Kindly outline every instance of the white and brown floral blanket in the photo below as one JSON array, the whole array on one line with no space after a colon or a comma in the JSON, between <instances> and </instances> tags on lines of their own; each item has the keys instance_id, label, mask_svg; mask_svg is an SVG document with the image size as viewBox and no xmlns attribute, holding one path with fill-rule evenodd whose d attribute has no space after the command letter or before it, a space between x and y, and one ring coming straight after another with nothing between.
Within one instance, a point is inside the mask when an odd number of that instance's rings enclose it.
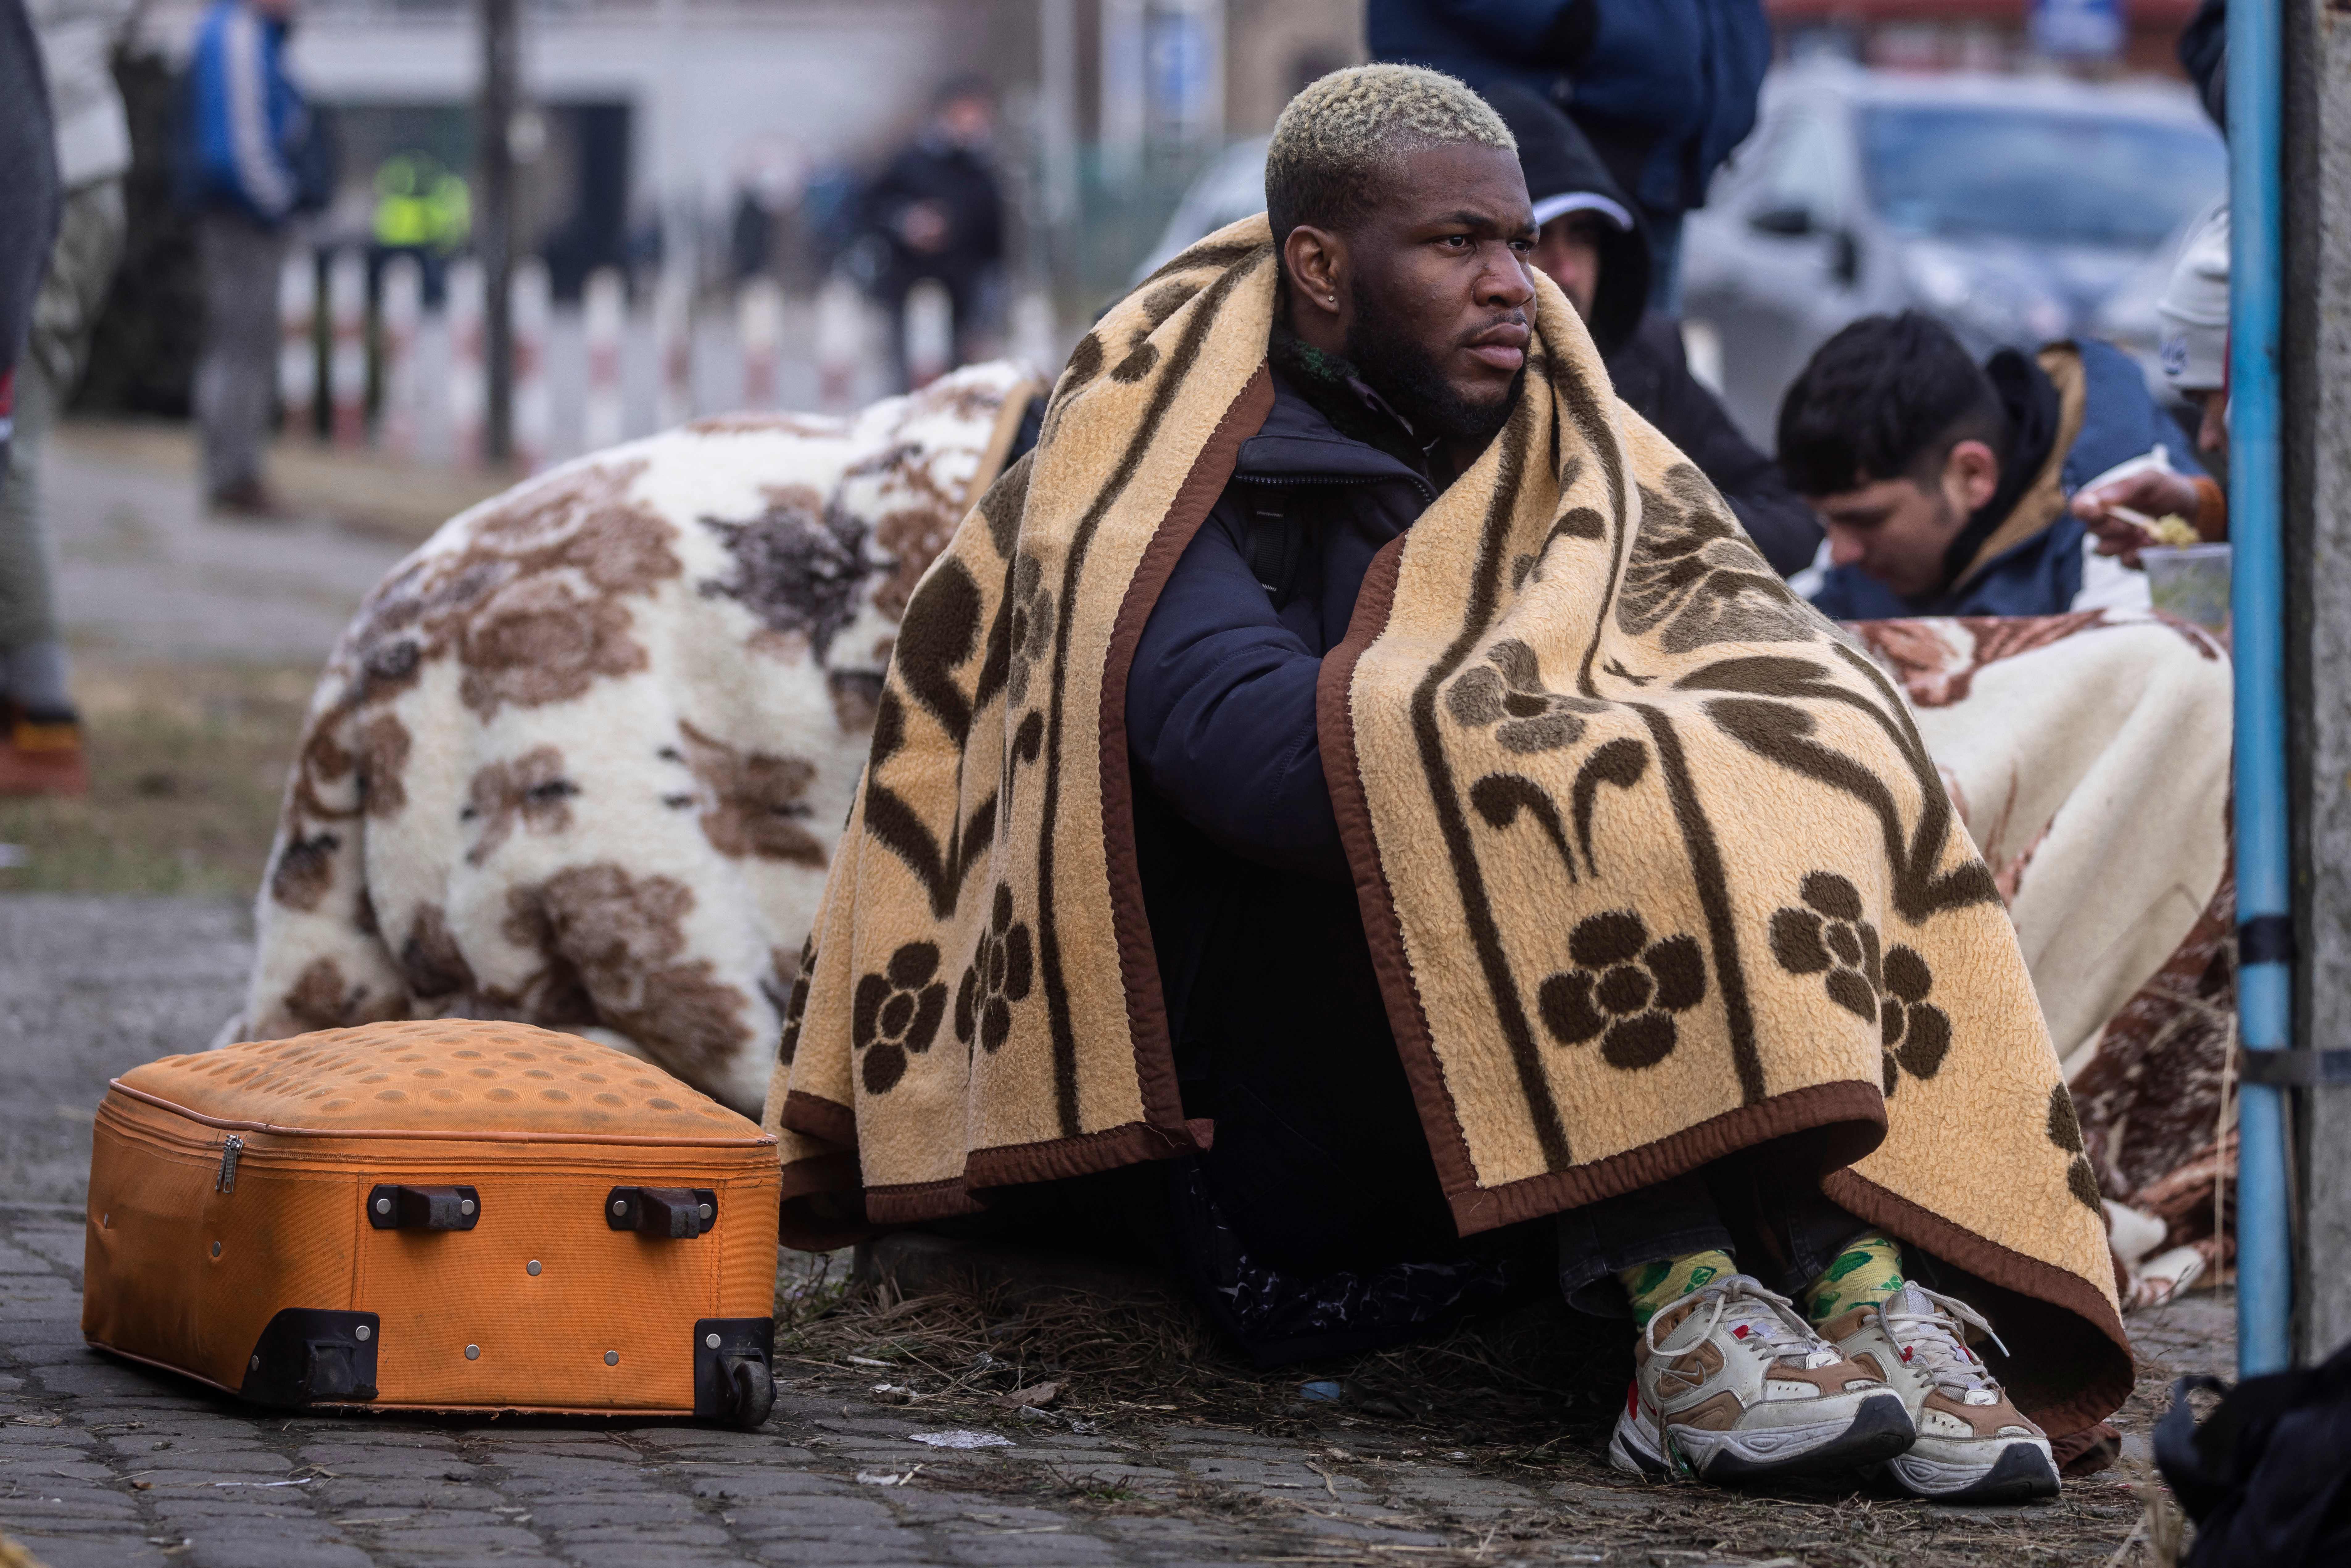
<instances>
[{"instance_id":1,"label":"white and brown floral blanket","mask_svg":"<svg viewBox=\"0 0 2351 1568\"><path fill-rule=\"evenodd\" d=\"M2215 1212L2215 1186L2233 1174L2233 1138L2220 1127L2234 1009L2233 900L2227 859L2231 684L2225 647L2209 632L2147 612L2094 611L2045 618L1862 622L1854 630L1906 689L1925 742L2006 900L2071 1087L2087 1155L2105 1197L2137 1213L2118 1216L2115 1239L2134 1302L2158 1301L2179 1278L2183 1247L2207 1266L2222 1262L2226 1239Z\"/></svg>"},{"instance_id":2,"label":"white and brown floral blanket","mask_svg":"<svg viewBox=\"0 0 2351 1568\"><path fill-rule=\"evenodd\" d=\"M781 1013L860 764L900 611L977 491L994 476L1035 389L1014 365L975 367L849 418L751 414L713 419L579 459L452 519L370 595L319 680L257 907L259 950L245 1010L224 1035L264 1039L386 1018L509 1018L592 1035L641 1053L735 1106L756 1111L765 1092Z\"/></svg>"},{"instance_id":3,"label":"white and brown floral blanket","mask_svg":"<svg viewBox=\"0 0 2351 1568\"><path fill-rule=\"evenodd\" d=\"M1759 1141L1809 1133L1824 1153L1823 1188L1851 1210L1970 1272L2016 1353L2005 1374L2020 1403L2064 1433L2116 1407L2131 1385L2096 1191L2073 1108L1992 870L1975 851L1896 685L1770 572L1698 471L1616 400L1573 308L1542 286L1525 392L1502 435L1371 569L1347 639L1324 664L1319 717L1323 757L1389 1012L1443 1186L1465 1233L1631 1190ZM1135 862L1122 709L1128 664L1156 592L1267 411L1277 267L1262 217L1212 235L1111 311L1079 346L1056 389L1040 445L981 499L910 601L882 694L872 743L798 988L767 1119L785 1134L787 1195L859 1197L872 1222L967 1211L977 1191L1188 1150Z\"/></svg>"}]
</instances>

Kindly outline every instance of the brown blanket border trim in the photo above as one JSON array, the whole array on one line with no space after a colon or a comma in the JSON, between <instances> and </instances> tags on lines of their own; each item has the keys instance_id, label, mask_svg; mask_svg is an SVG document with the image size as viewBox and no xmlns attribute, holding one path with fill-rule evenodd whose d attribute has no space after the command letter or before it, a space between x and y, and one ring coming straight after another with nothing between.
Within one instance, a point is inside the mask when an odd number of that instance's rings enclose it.
<instances>
[{"instance_id":1,"label":"brown blanket border trim","mask_svg":"<svg viewBox=\"0 0 2351 1568\"><path fill-rule=\"evenodd\" d=\"M1384 631L1392 611L1407 531L1381 548L1365 573L1346 635L1324 658L1317 685L1318 742L1335 818L1351 867L1370 952L1405 1072L1415 1099L1442 1189L1455 1207L1457 1227L1462 1226L1461 1200L1477 1190L1475 1170L1461 1122L1436 1057L1430 1026L1405 952L1395 899L1377 851L1352 719L1351 685L1359 659Z\"/></svg>"},{"instance_id":2,"label":"brown blanket border trim","mask_svg":"<svg viewBox=\"0 0 2351 1568\"><path fill-rule=\"evenodd\" d=\"M1725 1156L1796 1134L1817 1134L1823 1164L1842 1166L1865 1156L1882 1142L1886 1132L1885 1103L1880 1085L1854 1080L1810 1085L1735 1108L1662 1139L1563 1171L1551 1172L1492 1187L1447 1194L1462 1236L1552 1214L1657 1184Z\"/></svg>"},{"instance_id":3,"label":"brown blanket border trim","mask_svg":"<svg viewBox=\"0 0 2351 1568\"><path fill-rule=\"evenodd\" d=\"M1220 497L1234 471L1241 444L1260 430L1275 399L1270 366L1261 363L1225 412L1183 482L1138 562L1113 625L1099 698L1099 767L1106 873L1130 1032L1146 1121L1181 1145L1134 1155L1145 1159L1190 1151L1157 964L1135 846L1129 746L1124 722L1126 688L1135 652L1146 622L1176 565ZM1032 1169L1030 1158L1019 1151L983 1150L968 1156L967 1180L989 1186L977 1173L981 1166Z\"/></svg>"},{"instance_id":4,"label":"brown blanket border trim","mask_svg":"<svg viewBox=\"0 0 2351 1568\"><path fill-rule=\"evenodd\" d=\"M853 1150L858 1141L853 1110L810 1092L789 1090L779 1115L779 1124L787 1130Z\"/></svg>"},{"instance_id":5,"label":"brown blanket border trim","mask_svg":"<svg viewBox=\"0 0 2351 1568\"><path fill-rule=\"evenodd\" d=\"M2059 1267L2007 1249L1941 1218L1850 1170L1839 1169L1822 1176L1824 1196L1854 1214L1980 1280L1991 1291L1975 1292L1970 1301L1997 1323L2006 1317L2011 1333L2032 1350L2005 1358L1999 1374L2017 1406L2056 1438L2092 1427L2123 1405L2134 1388L2134 1354L2117 1312L2088 1281ZM2072 1369L2042 1375L2035 1369Z\"/></svg>"}]
</instances>

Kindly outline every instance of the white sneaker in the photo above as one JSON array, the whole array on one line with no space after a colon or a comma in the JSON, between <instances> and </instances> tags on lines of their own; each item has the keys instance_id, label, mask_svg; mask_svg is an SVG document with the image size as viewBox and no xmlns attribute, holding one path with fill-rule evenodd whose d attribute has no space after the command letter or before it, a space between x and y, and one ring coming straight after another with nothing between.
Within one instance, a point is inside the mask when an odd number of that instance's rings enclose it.
<instances>
[{"instance_id":1,"label":"white sneaker","mask_svg":"<svg viewBox=\"0 0 2351 1568\"><path fill-rule=\"evenodd\" d=\"M1636 1373L1607 1450L1614 1468L1662 1479L1675 1467L1720 1483L1854 1469L1901 1454L1911 1446L1916 1432L1904 1403L1875 1371L1850 1362L1839 1349L1815 1334L1789 1301L1744 1274L1717 1279L1653 1315L1635 1349Z\"/></svg>"},{"instance_id":2,"label":"white sneaker","mask_svg":"<svg viewBox=\"0 0 2351 1568\"><path fill-rule=\"evenodd\" d=\"M1966 1326L1992 1334L1988 1322L1962 1302L1912 1283L1882 1304L1860 1306L1823 1324L1823 1332L1855 1363L1884 1375L1886 1385L1901 1398L1918 1435L1914 1447L1886 1462L1886 1474L1912 1495L1947 1500L2010 1502L2054 1496L2061 1487L2049 1442L2040 1428L2017 1410L1965 1338Z\"/></svg>"}]
</instances>

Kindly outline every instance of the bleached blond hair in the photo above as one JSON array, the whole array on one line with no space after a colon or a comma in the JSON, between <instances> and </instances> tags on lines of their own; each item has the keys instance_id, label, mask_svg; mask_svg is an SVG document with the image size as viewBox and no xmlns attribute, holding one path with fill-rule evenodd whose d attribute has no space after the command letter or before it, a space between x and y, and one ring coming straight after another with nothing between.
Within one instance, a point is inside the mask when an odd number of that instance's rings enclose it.
<instances>
[{"instance_id":1,"label":"bleached blond hair","mask_svg":"<svg viewBox=\"0 0 2351 1568\"><path fill-rule=\"evenodd\" d=\"M1464 81L1427 68L1396 64L1374 64L1341 68L1311 83L1290 100L1278 120L1268 149L1265 183L1270 220L1278 246L1299 224L1334 229L1348 226L1375 202L1379 184L1406 152L1468 142L1516 153L1516 139L1497 112Z\"/></svg>"}]
</instances>

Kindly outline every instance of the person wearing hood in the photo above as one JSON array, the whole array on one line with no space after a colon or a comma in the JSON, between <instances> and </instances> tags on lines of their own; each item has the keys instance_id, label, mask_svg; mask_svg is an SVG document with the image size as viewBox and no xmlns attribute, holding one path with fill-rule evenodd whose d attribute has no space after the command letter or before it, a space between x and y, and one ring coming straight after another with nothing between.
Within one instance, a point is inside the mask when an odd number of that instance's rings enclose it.
<instances>
[{"instance_id":1,"label":"person wearing hood","mask_svg":"<svg viewBox=\"0 0 2351 1568\"><path fill-rule=\"evenodd\" d=\"M1508 84L1564 110L1586 134L1642 219L1653 259L1648 302L1670 314L1679 314L1680 247L1685 213L1704 204L1711 177L1755 126L1761 81L1772 59L1772 32L1761 0L1366 0L1365 38L1373 58L1424 66L1459 78L1490 101Z\"/></svg>"},{"instance_id":2,"label":"person wearing hood","mask_svg":"<svg viewBox=\"0 0 2351 1568\"><path fill-rule=\"evenodd\" d=\"M1824 342L1788 390L1779 413L1778 456L1784 474L1826 523L1814 606L1840 621L1927 616L2043 616L2092 609L2140 609L2150 603L2146 576L2095 548L2099 540L2072 500L2159 472L2196 501L2189 519L2220 508L2220 489L2180 446L2178 428L2154 402L2137 363L2116 348L2093 340L2051 343L2033 354L2005 348L1979 366L1947 326L1917 311L1861 318Z\"/></svg>"},{"instance_id":3,"label":"person wearing hood","mask_svg":"<svg viewBox=\"0 0 2351 1568\"><path fill-rule=\"evenodd\" d=\"M1499 81L1483 94L1514 133L1541 235L1531 261L1560 286L1586 323L1619 397L1689 457L1729 503L1740 522L1776 570L1787 576L1812 561L1823 531L1810 507L1790 488L1772 459L1744 440L1718 400L1689 371L1677 319L1647 305L1652 259L1646 225L1585 135L1550 102L1520 84Z\"/></svg>"}]
</instances>

